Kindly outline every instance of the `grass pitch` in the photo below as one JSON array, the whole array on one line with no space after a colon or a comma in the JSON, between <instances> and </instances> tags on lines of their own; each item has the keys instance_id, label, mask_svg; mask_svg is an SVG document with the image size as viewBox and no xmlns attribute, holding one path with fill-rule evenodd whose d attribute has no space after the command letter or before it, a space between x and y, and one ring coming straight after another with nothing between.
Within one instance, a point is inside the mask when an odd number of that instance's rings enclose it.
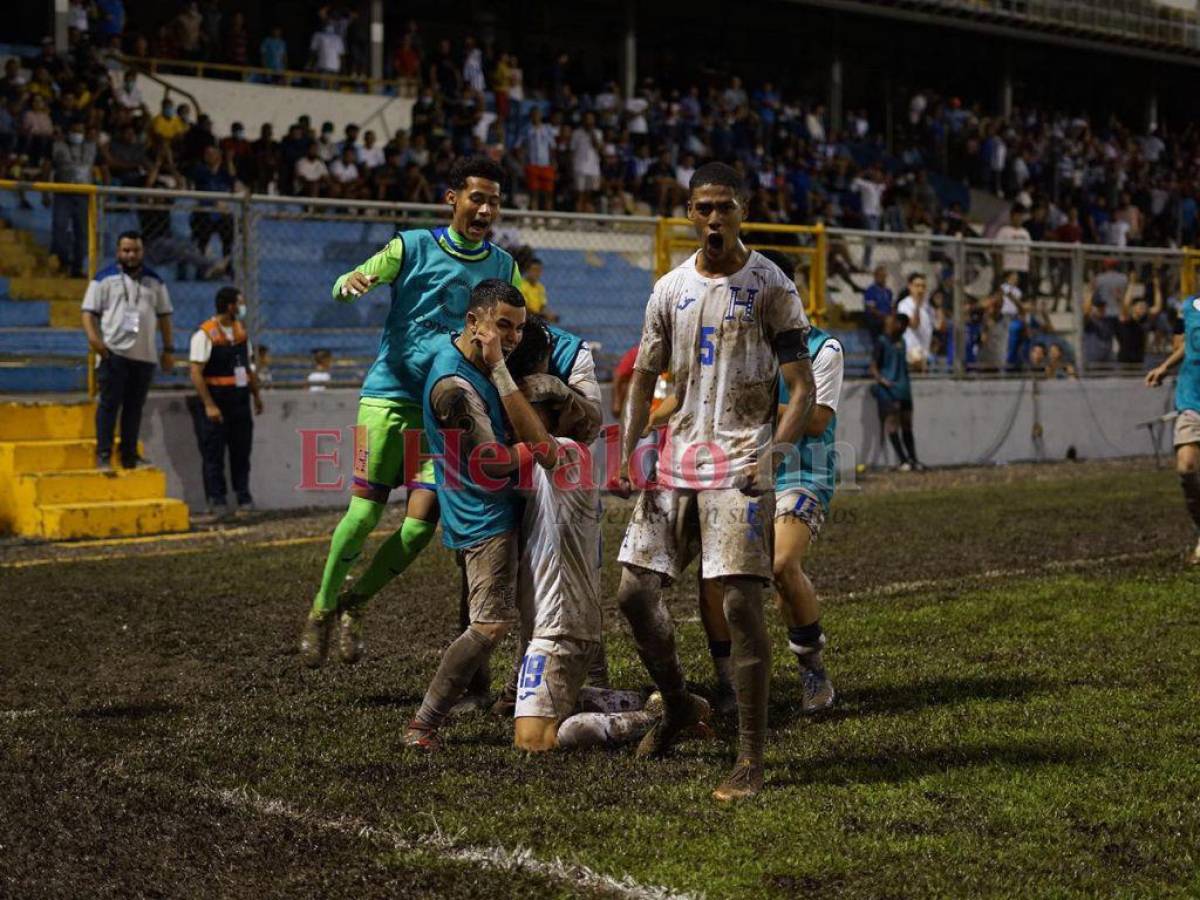
<instances>
[{"instance_id":1,"label":"grass pitch","mask_svg":"<svg viewBox=\"0 0 1200 900\"><path fill-rule=\"evenodd\" d=\"M354 669L301 670L294 643L324 555L329 515L291 521L289 540L266 543L272 523L254 526L224 542L164 543L118 559L94 559L134 551L0 547L5 626L0 631L0 896L139 895L493 897L570 896L949 896L1200 895L1200 579L1179 561L1189 532L1173 474L1125 464L888 477L840 498L809 569L827 600L828 663L840 696L837 710L814 721L797 716L799 688L778 621L766 792L736 808L715 807L708 794L732 763L732 727L715 742L686 744L667 762L635 762L626 751L525 758L510 749L511 722L478 717L446 730L448 750L429 759L400 749L399 738L456 623L457 579L449 553L435 547L371 606L368 661ZM711 671L688 576L670 594L688 675L704 691ZM615 612L608 619L614 684L640 688L648 681ZM615 590L620 510L615 503L607 538L605 588ZM494 662L497 687L512 650L506 645Z\"/></svg>"}]
</instances>

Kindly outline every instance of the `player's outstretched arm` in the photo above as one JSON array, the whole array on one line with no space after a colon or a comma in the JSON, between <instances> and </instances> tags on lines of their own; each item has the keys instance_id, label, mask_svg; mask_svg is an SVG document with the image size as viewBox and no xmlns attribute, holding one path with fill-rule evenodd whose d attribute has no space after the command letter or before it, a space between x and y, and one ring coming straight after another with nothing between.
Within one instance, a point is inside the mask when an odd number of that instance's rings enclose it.
<instances>
[{"instance_id":1,"label":"player's outstretched arm","mask_svg":"<svg viewBox=\"0 0 1200 900\"><path fill-rule=\"evenodd\" d=\"M398 277L402 264L404 249L403 241L398 237L392 240L381 250L353 270L342 275L335 282L332 293L333 297L340 302L351 302L369 291L378 284L390 284Z\"/></svg>"},{"instance_id":2,"label":"player's outstretched arm","mask_svg":"<svg viewBox=\"0 0 1200 900\"><path fill-rule=\"evenodd\" d=\"M1172 352L1160 365L1149 371L1145 377L1146 386L1157 387L1169 373L1171 369L1182 361L1186 352L1186 347L1182 335L1176 335Z\"/></svg>"}]
</instances>

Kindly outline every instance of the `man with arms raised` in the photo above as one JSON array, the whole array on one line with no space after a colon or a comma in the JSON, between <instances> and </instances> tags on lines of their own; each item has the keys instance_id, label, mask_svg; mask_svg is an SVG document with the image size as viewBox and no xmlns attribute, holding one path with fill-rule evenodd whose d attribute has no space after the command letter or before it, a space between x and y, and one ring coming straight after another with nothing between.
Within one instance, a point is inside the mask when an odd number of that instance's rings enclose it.
<instances>
[{"instance_id":1,"label":"man with arms raised","mask_svg":"<svg viewBox=\"0 0 1200 900\"><path fill-rule=\"evenodd\" d=\"M675 579L699 551L703 580L719 580L733 640L733 669L738 701L739 751L734 770L713 794L724 802L757 793L762 788L770 651L762 607L763 588L772 578L771 527L773 512L771 446L794 443L805 430L815 391L806 340L808 322L794 285L769 259L747 250L738 237L747 199L742 179L730 166L712 162L699 168L690 181L688 213L702 245L697 253L658 281L648 302L640 348L624 416L621 466L616 491L627 494L641 475L630 471L631 458L646 425L655 382L663 370L672 372L678 406L669 423L670 434L658 463L658 489L642 491L618 557L624 568L617 602L630 624L637 650L663 696L664 714L638 746L638 755L661 755L708 714L707 703L687 693L676 650L673 626L660 589ZM792 398L772 437L776 413L776 382L781 373Z\"/></svg>"}]
</instances>

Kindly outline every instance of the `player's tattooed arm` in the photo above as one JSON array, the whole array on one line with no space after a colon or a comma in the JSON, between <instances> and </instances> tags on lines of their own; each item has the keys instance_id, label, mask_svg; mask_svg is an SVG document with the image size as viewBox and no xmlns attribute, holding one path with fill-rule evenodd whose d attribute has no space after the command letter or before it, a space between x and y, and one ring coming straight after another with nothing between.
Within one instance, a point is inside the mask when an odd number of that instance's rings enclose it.
<instances>
[{"instance_id":1,"label":"player's tattooed arm","mask_svg":"<svg viewBox=\"0 0 1200 900\"><path fill-rule=\"evenodd\" d=\"M437 425L441 428L458 432L460 453L463 460L471 459L484 445L509 450L497 442L484 401L466 380L456 377L442 379L433 388L430 399ZM493 476L504 476L515 469L515 455L508 452L501 453L497 451L491 454L483 454L475 458L483 460L481 464L484 473Z\"/></svg>"}]
</instances>

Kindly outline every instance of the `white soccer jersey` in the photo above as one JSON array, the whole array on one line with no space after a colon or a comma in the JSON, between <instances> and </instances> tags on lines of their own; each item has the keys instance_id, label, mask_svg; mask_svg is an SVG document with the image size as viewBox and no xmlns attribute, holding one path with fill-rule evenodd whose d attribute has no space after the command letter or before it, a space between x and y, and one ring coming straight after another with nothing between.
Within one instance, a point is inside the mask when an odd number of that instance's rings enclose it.
<instances>
[{"instance_id":1,"label":"white soccer jersey","mask_svg":"<svg viewBox=\"0 0 1200 900\"><path fill-rule=\"evenodd\" d=\"M581 641L598 641L602 639L602 616L600 598L601 511L598 488L580 485L592 477L584 467L590 464L590 454L576 442L563 438L555 438L560 446L560 465L553 471L533 466L532 492L527 499L523 523L524 544L520 564L520 591L524 597L532 598L534 618L533 638L571 638Z\"/></svg>"},{"instance_id":2,"label":"white soccer jersey","mask_svg":"<svg viewBox=\"0 0 1200 900\"><path fill-rule=\"evenodd\" d=\"M727 488L772 436L779 364L772 342L780 333L806 329L809 324L794 284L772 261L752 251L744 267L732 276L706 277L697 272L694 255L656 283L646 310L645 322L635 368L644 372L671 371L679 405L669 421L670 439L669 454L659 462L658 479L666 486L689 488Z\"/></svg>"}]
</instances>

